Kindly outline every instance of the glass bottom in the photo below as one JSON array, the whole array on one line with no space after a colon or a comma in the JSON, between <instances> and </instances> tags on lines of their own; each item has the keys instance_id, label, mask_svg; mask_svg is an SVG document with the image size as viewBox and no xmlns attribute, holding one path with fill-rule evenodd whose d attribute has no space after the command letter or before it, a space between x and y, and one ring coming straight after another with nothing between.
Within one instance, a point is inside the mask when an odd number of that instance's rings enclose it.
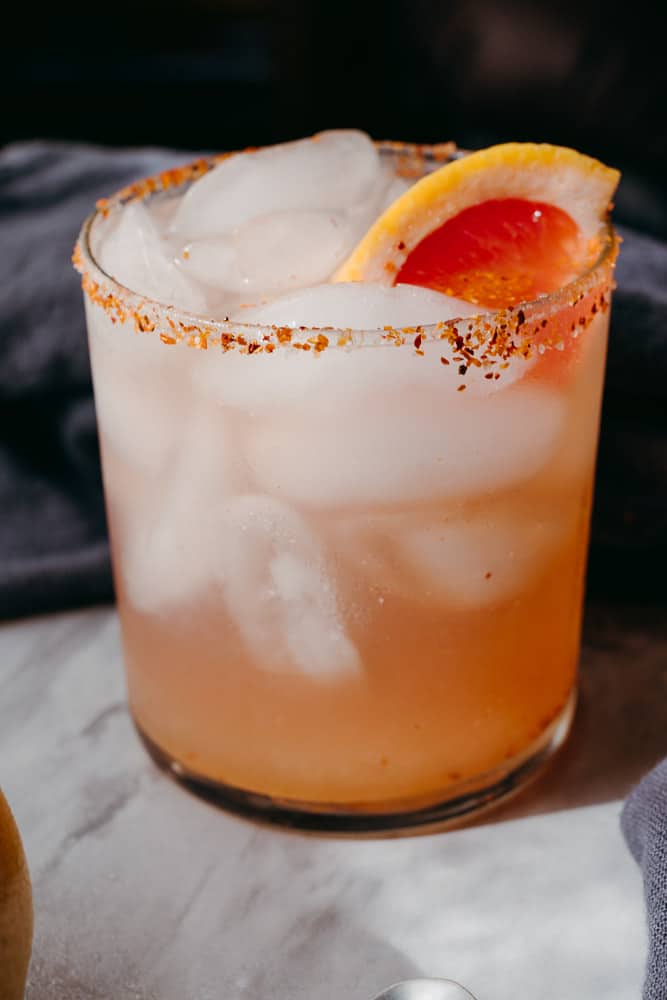
<instances>
[{"instance_id":1,"label":"glass bottom","mask_svg":"<svg viewBox=\"0 0 667 1000\"><path fill-rule=\"evenodd\" d=\"M245 818L307 832L357 836L361 835L392 836L438 831L459 825L504 802L536 779L566 740L570 730L576 706L575 688L559 714L534 743L520 754L478 777L452 785L428 802L407 800L372 804L311 802L272 797L212 780L190 770L164 750L145 732L135 718L134 723L149 754L160 767L197 795L226 810Z\"/></svg>"}]
</instances>

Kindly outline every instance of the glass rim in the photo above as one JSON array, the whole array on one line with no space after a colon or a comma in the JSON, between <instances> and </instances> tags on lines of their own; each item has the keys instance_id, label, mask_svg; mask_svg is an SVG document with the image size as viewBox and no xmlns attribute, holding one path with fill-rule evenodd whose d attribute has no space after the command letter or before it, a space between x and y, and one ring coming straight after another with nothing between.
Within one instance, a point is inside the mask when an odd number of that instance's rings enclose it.
<instances>
[{"instance_id":1,"label":"glass rim","mask_svg":"<svg viewBox=\"0 0 667 1000\"><path fill-rule=\"evenodd\" d=\"M507 360L511 353L525 353L538 340L541 350L562 346L565 330L558 324L555 338L549 336L549 320L564 310L576 310L578 305L602 288L584 322L579 315L570 327L577 336L600 309L607 309L613 285L613 271L620 241L608 216L599 230L600 250L595 260L576 277L554 291L517 305L429 324L368 329L327 326L290 327L211 318L164 303L131 290L103 270L90 244L94 225L125 204L185 188L232 155L257 150L253 148L205 156L131 184L98 201L95 209L83 222L72 257L75 269L80 273L84 293L118 324L131 319L136 332L157 333L165 344L184 342L197 349L216 345L245 354L267 352L289 346L316 353L328 348L411 343L419 350L422 341L448 341L460 351L460 328L465 328L465 341L480 347L493 345L492 354L500 361ZM399 175L419 178L428 170L468 154L452 142L429 145L380 140L374 143L379 152L403 162Z\"/></svg>"}]
</instances>

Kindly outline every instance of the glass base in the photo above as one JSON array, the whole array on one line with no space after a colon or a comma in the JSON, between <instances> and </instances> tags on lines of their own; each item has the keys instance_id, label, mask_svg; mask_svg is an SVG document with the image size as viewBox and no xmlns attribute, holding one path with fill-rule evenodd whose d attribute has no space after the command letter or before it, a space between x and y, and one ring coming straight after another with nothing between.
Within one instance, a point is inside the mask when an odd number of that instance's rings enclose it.
<instances>
[{"instance_id":1,"label":"glass base","mask_svg":"<svg viewBox=\"0 0 667 1000\"><path fill-rule=\"evenodd\" d=\"M158 765L196 794L210 802L245 818L304 831L344 835L394 836L437 831L460 825L515 795L538 776L567 738L573 720L576 702L576 688L557 717L532 745L520 755L474 779L447 786L445 797L436 796L428 803L405 800L367 805L336 803L315 803L268 796L211 780L190 770L157 745L134 718L137 730L150 755Z\"/></svg>"}]
</instances>

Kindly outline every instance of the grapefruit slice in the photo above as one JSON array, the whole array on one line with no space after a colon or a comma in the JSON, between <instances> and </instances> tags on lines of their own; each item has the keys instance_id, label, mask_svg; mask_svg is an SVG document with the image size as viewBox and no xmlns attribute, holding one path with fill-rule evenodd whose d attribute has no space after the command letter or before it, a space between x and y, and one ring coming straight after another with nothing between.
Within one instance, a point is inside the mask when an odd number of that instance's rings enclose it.
<instances>
[{"instance_id":1,"label":"grapefruit slice","mask_svg":"<svg viewBox=\"0 0 667 1000\"><path fill-rule=\"evenodd\" d=\"M427 175L389 206L377 220L335 276L334 281L363 281L391 285L399 282L425 286L494 310L517 305L559 288L582 272L596 258L620 172L573 150L546 144L506 143L463 156Z\"/></svg>"}]
</instances>

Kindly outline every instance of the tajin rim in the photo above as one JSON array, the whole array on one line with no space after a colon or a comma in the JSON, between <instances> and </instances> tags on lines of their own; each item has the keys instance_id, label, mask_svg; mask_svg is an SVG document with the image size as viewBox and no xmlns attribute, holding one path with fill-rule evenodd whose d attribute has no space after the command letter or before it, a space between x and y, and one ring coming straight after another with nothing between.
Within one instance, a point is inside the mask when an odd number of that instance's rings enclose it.
<instances>
[{"instance_id":1,"label":"tajin rim","mask_svg":"<svg viewBox=\"0 0 667 1000\"><path fill-rule=\"evenodd\" d=\"M243 354L267 353L289 347L317 354L328 348L348 348L352 346L409 345L419 353L423 341L445 341L458 351L464 348L483 365L503 363L517 353L527 357L537 344L541 350L560 346L568 331L578 337L600 311L606 311L614 285L613 272L620 241L608 217L600 231L600 251L595 261L572 281L558 289L526 303L461 319L446 320L435 324L366 330L334 327L308 327L292 328L268 324L253 324L201 316L132 291L102 269L90 245L94 226L126 203L180 191L236 152L233 152L198 159L126 186L110 197L102 200L84 222L71 259L81 276L84 293L118 325L130 324L135 331L157 335L167 345L183 342L197 350L216 346ZM375 143L381 155L398 161L398 174L416 177L465 154L451 142L432 146L387 141ZM574 310L568 330L553 320L564 310Z\"/></svg>"}]
</instances>

